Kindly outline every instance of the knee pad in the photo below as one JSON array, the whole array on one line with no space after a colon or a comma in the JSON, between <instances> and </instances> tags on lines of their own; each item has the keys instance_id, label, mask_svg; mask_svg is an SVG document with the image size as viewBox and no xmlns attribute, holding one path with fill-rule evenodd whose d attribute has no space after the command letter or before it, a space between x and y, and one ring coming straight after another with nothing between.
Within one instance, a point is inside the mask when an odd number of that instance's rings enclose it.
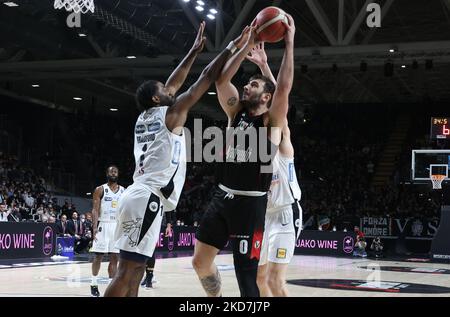
<instances>
[{"instance_id":1,"label":"knee pad","mask_svg":"<svg viewBox=\"0 0 450 317\"><path fill-rule=\"evenodd\" d=\"M155 255L153 255L153 256L147 259L146 266L147 269L153 269L155 265Z\"/></svg>"}]
</instances>

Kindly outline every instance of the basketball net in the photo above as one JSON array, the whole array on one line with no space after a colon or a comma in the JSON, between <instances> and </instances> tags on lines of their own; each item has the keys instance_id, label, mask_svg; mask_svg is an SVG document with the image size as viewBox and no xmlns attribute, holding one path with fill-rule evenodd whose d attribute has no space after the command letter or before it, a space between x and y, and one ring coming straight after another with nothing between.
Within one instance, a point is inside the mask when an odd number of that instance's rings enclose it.
<instances>
[{"instance_id":1,"label":"basketball net","mask_svg":"<svg viewBox=\"0 0 450 317\"><path fill-rule=\"evenodd\" d=\"M54 8L57 9L65 8L68 11L72 11L75 13L80 13L80 12L84 14L91 10L93 14L95 9L94 0L55 0L54 3Z\"/></svg>"},{"instance_id":2,"label":"basketball net","mask_svg":"<svg viewBox=\"0 0 450 317\"><path fill-rule=\"evenodd\" d=\"M442 189L442 183L443 181L446 177L446 175L443 175L437 174L435 175L431 175L432 185L433 185L433 189Z\"/></svg>"}]
</instances>

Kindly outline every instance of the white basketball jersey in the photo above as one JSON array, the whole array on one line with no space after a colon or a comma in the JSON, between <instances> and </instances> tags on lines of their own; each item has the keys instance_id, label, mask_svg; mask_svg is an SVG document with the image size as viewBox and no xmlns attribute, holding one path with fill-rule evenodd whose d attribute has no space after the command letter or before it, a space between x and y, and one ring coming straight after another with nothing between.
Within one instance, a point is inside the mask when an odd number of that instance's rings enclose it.
<instances>
[{"instance_id":1,"label":"white basketball jersey","mask_svg":"<svg viewBox=\"0 0 450 317\"><path fill-rule=\"evenodd\" d=\"M272 177L272 181L268 195L267 212L273 212L279 210L288 205L291 205L296 200L300 201L301 197L301 191L297 179L293 158L283 157L279 152L275 155L273 163L274 171Z\"/></svg>"},{"instance_id":2,"label":"white basketball jersey","mask_svg":"<svg viewBox=\"0 0 450 317\"><path fill-rule=\"evenodd\" d=\"M115 222L118 215L118 204L121 194L124 192L125 188L119 185L117 192L115 193L109 188L108 184L102 185L103 191L103 196L101 200L99 221L104 222Z\"/></svg>"},{"instance_id":3,"label":"white basketball jersey","mask_svg":"<svg viewBox=\"0 0 450 317\"><path fill-rule=\"evenodd\" d=\"M140 114L137 120L135 127L134 153L136 166L133 178L134 182L148 186L151 191L159 195L165 210L172 210L176 208L185 181L186 167L186 147L184 135L179 136L168 130L165 124L165 120L168 107L154 107Z\"/></svg>"}]
</instances>

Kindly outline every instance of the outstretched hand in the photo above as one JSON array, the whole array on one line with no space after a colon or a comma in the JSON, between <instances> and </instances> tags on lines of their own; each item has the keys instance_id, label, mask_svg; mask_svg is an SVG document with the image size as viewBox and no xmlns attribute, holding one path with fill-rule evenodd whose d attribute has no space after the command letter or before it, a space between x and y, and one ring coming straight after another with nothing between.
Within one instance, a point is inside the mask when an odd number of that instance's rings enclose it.
<instances>
[{"instance_id":1,"label":"outstretched hand","mask_svg":"<svg viewBox=\"0 0 450 317\"><path fill-rule=\"evenodd\" d=\"M286 16L288 21L287 22L283 20L282 21L286 28L286 32L284 37L286 43L292 43L294 42L295 30L295 24L293 19L292 16L286 13Z\"/></svg>"},{"instance_id":2,"label":"outstretched hand","mask_svg":"<svg viewBox=\"0 0 450 317\"><path fill-rule=\"evenodd\" d=\"M200 24L200 26L194 43L192 47L192 51L196 52L194 53L199 53L203 50L206 39L203 35L205 27L205 23L203 20Z\"/></svg>"},{"instance_id":3,"label":"outstretched hand","mask_svg":"<svg viewBox=\"0 0 450 317\"><path fill-rule=\"evenodd\" d=\"M257 26L255 25L250 27L250 30L248 39L245 45L251 49L252 49L261 43L261 42L258 38L258 36L256 32L257 28Z\"/></svg>"},{"instance_id":4,"label":"outstretched hand","mask_svg":"<svg viewBox=\"0 0 450 317\"><path fill-rule=\"evenodd\" d=\"M239 49L241 49L247 41L250 33L250 27L248 26L246 26L241 33L234 41L235 46Z\"/></svg>"},{"instance_id":5,"label":"outstretched hand","mask_svg":"<svg viewBox=\"0 0 450 317\"><path fill-rule=\"evenodd\" d=\"M264 49L264 42L261 42L252 49L246 57L246 59L252 62L258 66L263 65L267 63L267 56Z\"/></svg>"}]
</instances>

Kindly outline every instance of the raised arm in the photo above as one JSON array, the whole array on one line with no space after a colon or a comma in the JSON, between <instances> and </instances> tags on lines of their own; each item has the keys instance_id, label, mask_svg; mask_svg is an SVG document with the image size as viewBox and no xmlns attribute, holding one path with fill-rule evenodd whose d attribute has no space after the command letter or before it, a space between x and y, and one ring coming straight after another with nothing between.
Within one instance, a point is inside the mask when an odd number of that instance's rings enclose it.
<instances>
[{"instance_id":1,"label":"raised arm","mask_svg":"<svg viewBox=\"0 0 450 317\"><path fill-rule=\"evenodd\" d=\"M246 43L240 48L240 43L235 45L240 49L238 53L231 57L225 65L220 76L216 81L216 86L219 102L222 108L227 115L229 120L233 119L236 113L240 111L239 100L239 93L236 87L231 82L232 79L238 71L240 66L250 51L255 45L255 31L254 27L250 28L246 27L241 35L241 39L240 42Z\"/></svg>"},{"instance_id":2,"label":"raised arm","mask_svg":"<svg viewBox=\"0 0 450 317\"><path fill-rule=\"evenodd\" d=\"M100 204L102 197L103 192L103 188L99 185L95 190L93 196L93 207L92 211L93 229L92 227L93 240L95 240L95 236L97 232L98 222L98 218L99 220L101 210L100 208Z\"/></svg>"},{"instance_id":3,"label":"raised arm","mask_svg":"<svg viewBox=\"0 0 450 317\"><path fill-rule=\"evenodd\" d=\"M195 41L191 49L178 66L172 73L165 84L165 86L168 91L169 95L174 96L183 84L191 68L194 61L197 56L203 49L206 38L203 36L205 25L204 20L200 25Z\"/></svg>"},{"instance_id":4,"label":"raised arm","mask_svg":"<svg viewBox=\"0 0 450 317\"><path fill-rule=\"evenodd\" d=\"M283 21L286 27L285 44L285 49L283 58L279 73L278 74L276 87L269 112L270 127L276 127L283 128L286 124L288 109L289 95L293 84L294 72L294 44L295 26L293 18L286 13L288 22Z\"/></svg>"},{"instance_id":5,"label":"raised arm","mask_svg":"<svg viewBox=\"0 0 450 317\"><path fill-rule=\"evenodd\" d=\"M173 106L170 107L166 115L166 125L169 130L176 134L181 134L181 131L186 121L188 112L192 107L202 96L214 81L216 81L220 74L226 62L236 48L236 44L242 36L242 35L237 39L229 44L226 49L221 52L211 63L207 65L195 83L185 92L179 96L177 98Z\"/></svg>"},{"instance_id":6,"label":"raised arm","mask_svg":"<svg viewBox=\"0 0 450 317\"><path fill-rule=\"evenodd\" d=\"M246 59L252 62L259 67L260 70L262 74L263 75L267 77L276 85L276 80L272 73L272 72L268 64L267 56L264 47L264 42L262 42L254 47L249 53L246 57Z\"/></svg>"}]
</instances>

